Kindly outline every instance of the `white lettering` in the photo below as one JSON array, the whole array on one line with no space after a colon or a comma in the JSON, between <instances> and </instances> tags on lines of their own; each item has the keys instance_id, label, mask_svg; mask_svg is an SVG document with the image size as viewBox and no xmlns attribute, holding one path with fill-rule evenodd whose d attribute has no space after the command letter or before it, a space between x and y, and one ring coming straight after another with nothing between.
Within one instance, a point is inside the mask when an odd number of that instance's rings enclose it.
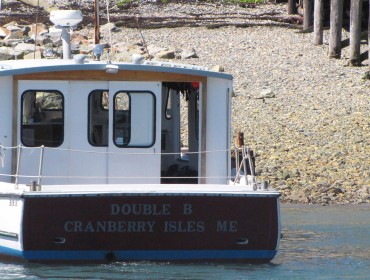
<instances>
[{"instance_id":1,"label":"white lettering","mask_svg":"<svg viewBox=\"0 0 370 280\"><path fill-rule=\"evenodd\" d=\"M237 221L217 221L217 231L220 232L237 232Z\"/></svg>"},{"instance_id":2,"label":"white lettering","mask_svg":"<svg viewBox=\"0 0 370 280\"><path fill-rule=\"evenodd\" d=\"M118 232L122 233L127 232L154 232L156 221L89 221L85 223L81 221L66 221L64 224L64 228L65 232L73 233L86 232L84 233L105 232L111 233Z\"/></svg>"},{"instance_id":3,"label":"white lettering","mask_svg":"<svg viewBox=\"0 0 370 280\"><path fill-rule=\"evenodd\" d=\"M184 203L183 208L184 206L183 211L184 209L183 213L184 215L188 215L192 214L192 204L185 204Z\"/></svg>"},{"instance_id":4,"label":"white lettering","mask_svg":"<svg viewBox=\"0 0 370 280\"><path fill-rule=\"evenodd\" d=\"M178 232L182 233L197 232L204 232L205 229L203 221L165 221L163 231L166 232L173 233Z\"/></svg>"},{"instance_id":5,"label":"white lettering","mask_svg":"<svg viewBox=\"0 0 370 280\"><path fill-rule=\"evenodd\" d=\"M149 228L148 232L149 231L150 232L154 232L154 226L156 222L154 221L150 222L146 222L146 223Z\"/></svg>"},{"instance_id":6,"label":"white lettering","mask_svg":"<svg viewBox=\"0 0 370 280\"><path fill-rule=\"evenodd\" d=\"M164 215L170 215L170 209L171 205L169 204L122 204L121 206L117 204L111 204L111 210L110 214L113 215L117 215L121 214L126 216L131 215L143 215L147 216L151 215L155 216Z\"/></svg>"},{"instance_id":7,"label":"white lettering","mask_svg":"<svg viewBox=\"0 0 370 280\"><path fill-rule=\"evenodd\" d=\"M73 230L73 223L72 221L68 221L66 222L65 222L64 226L64 230L67 232L72 232Z\"/></svg>"},{"instance_id":8,"label":"white lettering","mask_svg":"<svg viewBox=\"0 0 370 280\"><path fill-rule=\"evenodd\" d=\"M94 228L91 222L88 222L85 228L85 232L95 232Z\"/></svg>"},{"instance_id":9,"label":"white lettering","mask_svg":"<svg viewBox=\"0 0 370 280\"><path fill-rule=\"evenodd\" d=\"M119 205L115 204L111 204L111 215L118 215L120 210L120 209Z\"/></svg>"}]
</instances>

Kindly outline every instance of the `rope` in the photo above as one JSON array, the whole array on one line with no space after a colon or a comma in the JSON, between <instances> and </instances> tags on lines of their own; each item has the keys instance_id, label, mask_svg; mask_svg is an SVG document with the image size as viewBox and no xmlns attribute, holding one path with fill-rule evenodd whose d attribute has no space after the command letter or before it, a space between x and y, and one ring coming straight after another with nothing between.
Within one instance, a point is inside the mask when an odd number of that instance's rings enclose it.
<instances>
[{"instance_id":1,"label":"rope","mask_svg":"<svg viewBox=\"0 0 370 280\"><path fill-rule=\"evenodd\" d=\"M21 145L14 146L10 147L7 147L0 145L0 152L2 148L5 151L7 149L17 149L19 146L22 149L30 150L35 149L40 149L44 148L44 149L64 151L69 152L90 153L101 154L105 154L110 155L108 154L123 155L123 156L128 155L170 155L191 154L197 154L218 153L222 153L231 151L231 149L211 150L201 151L189 152L191 151L183 152L170 152L164 153L142 152L128 152L104 151L93 151L76 149L47 147L28 147ZM105 148L103 147L98 147L101 148ZM104 147L107 148L109 147Z\"/></svg>"},{"instance_id":2,"label":"rope","mask_svg":"<svg viewBox=\"0 0 370 280\"><path fill-rule=\"evenodd\" d=\"M199 179L197 178L204 179L226 179L230 177L220 176L144 176L109 176L111 177L105 176L68 176L60 175L62 176L43 175L42 178L45 179L67 179L65 178L72 179ZM20 175L10 174L0 173L0 176L12 177L25 178L39 178L39 176L37 175Z\"/></svg>"}]
</instances>

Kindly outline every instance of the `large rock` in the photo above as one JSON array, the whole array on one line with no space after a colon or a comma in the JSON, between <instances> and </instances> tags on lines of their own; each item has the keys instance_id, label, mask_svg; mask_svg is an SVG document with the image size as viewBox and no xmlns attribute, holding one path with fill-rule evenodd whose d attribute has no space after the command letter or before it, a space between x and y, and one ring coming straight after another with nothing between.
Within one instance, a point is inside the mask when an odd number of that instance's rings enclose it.
<instances>
[{"instance_id":1,"label":"large rock","mask_svg":"<svg viewBox=\"0 0 370 280\"><path fill-rule=\"evenodd\" d=\"M196 49L190 48L192 49L186 49L181 51L181 58L186 59L194 58L198 58L198 56L195 50Z\"/></svg>"},{"instance_id":2,"label":"large rock","mask_svg":"<svg viewBox=\"0 0 370 280\"><path fill-rule=\"evenodd\" d=\"M0 38L4 38L10 34L12 32L6 28L2 27L0 27Z\"/></svg>"},{"instance_id":3,"label":"large rock","mask_svg":"<svg viewBox=\"0 0 370 280\"><path fill-rule=\"evenodd\" d=\"M157 53L154 57L157 59L174 59L175 57L175 51L173 50L164 50L166 51L161 51Z\"/></svg>"},{"instance_id":4,"label":"large rock","mask_svg":"<svg viewBox=\"0 0 370 280\"><path fill-rule=\"evenodd\" d=\"M34 40L36 40L36 37L40 35L46 35L44 34L48 33L48 29L45 24L41 23L37 23L39 24L33 24L30 26L29 27L30 29L28 33L28 36Z\"/></svg>"},{"instance_id":5,"label":"large rock","mask_svg":"<svg viewBox=\"0 0 370 280\"><path fill-rule=\"evenodd\" d=\"M33 44L24 43L20 43L14 48L14 52L18 55L24 56L24 55L35 51L35 45Z\"/></svg>"},{"instance_id":6,"label":"large rock","mask_svg":"<svg viewBox=\"0 0 370 280\"><path fill-rule=\"evenodd\" d=\"M107 24L100 26L99 32L100 30L101 35L106 36L107 36L108 39L109 37L109 32L119 32L121 29L117 27L114 23L107 23Z\"/></svg>"},{"instance_id":7,"label":"large rock","mask_svg":"<svg viewBox=\"0 0 370 280\"><path fill-rule=\"evenodd\" d=\"M11 59L13 55L12 54L12 49L8 47L0 47L0 60L7 60Z\"/></svg>"}]
</instances>

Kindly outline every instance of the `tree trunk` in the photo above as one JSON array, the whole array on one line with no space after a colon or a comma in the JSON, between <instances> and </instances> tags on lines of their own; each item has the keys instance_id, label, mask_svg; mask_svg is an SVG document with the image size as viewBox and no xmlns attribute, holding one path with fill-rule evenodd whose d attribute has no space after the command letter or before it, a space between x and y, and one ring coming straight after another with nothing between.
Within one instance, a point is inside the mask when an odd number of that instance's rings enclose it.
<instances>
[{"instance_id":1,"label":"tree trunk","mask_svg":"<svg viewBox=\"0 0 370 280\"><path fill-rule=\"evenodd\" d=\"M314 7L314 31L313 44L316 45L322 45L323 43L323 32L324 12L324 0L315 0Z\"/></svg>"},{"instance_id":2,"label":"tree trunk","mask_svg":"<svg viewBox=\"0 0 370 280\"><path fill-rule=\"evenodd\" d=\"M341 56L341 39L342 35L343 13L343 0L331 0L330 15L330 24L329 47L329 58L340 58Z\"/></svg>"}]
</instances>

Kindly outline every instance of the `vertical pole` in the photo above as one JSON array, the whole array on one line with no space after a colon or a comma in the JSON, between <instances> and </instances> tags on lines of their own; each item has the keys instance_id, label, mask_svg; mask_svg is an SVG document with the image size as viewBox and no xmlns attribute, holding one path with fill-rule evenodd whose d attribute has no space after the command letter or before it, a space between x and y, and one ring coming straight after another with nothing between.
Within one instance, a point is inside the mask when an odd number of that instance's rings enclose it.
<instances>
[{"instance_id":1,"label":"vertical pole","mask_svg":"<svg viewBox=\"0 0 370 280\"><path fill-rule=\"evenodd\" d=\"M62 37L63 55L63 59L70 59L71 57L71 47L70 38L70 34L67 28L68 27L63 27L62 30L61 39Z\"/></svg>"},{"instance_id":2,"label":"vertical pole","mask_svg":"<svg viewBox=\"0 0 370 280\"><path fill-rule=\"evenodd\" d=\"M350 21L350 52L349 65L352 66L358 66L361 64L360 57L360 50L361 34L361 30L362 8L362 0L351 0Z\"/></svg>"},{"instance_id":3,"label":"vertical pole","mask_svg":"<svg viewBox=\"0 0 370 280\"><path fill-rule=\"evenodd\" d=\"M297 9L296 4L297 4L297 0L288 0L288 14L295 14L297 13Z\"/></svg>"},{"instance_id":4,"label":"vertical pole","mask_svg":"<svg viewBox=\"0 0 370 280\"><path fill-rule=\"evenodd\" d=\"M18 180L20 164L21 158L22 147L23 146L19 145L17 147L17 162L16 166L15 181L15 188L18 188Z\"/></svg>"},{"instance_id":5,"label":"vertical pole","mask_svg":"<svg viewBox=\"0 0 370 280\"><path fill-rule=\"evenodd\" d=\"M239 132L237 136L236 144L237 148L237 157L238 163L239 165L240 156L240 148L242 152L241 157L242 155L242 163L244 171L244 175L248 174L247 173L246 158L244 152L244 133L240 132ZM239 167L241 166L237 166ZM239 170L238 168L237 170Z\"/></svg>"},{"instance_id":6,"label":"vertical pole","mask_svg":"<svg viewBox=\"0 0 370 280\"><path fill-rule=\"evenodd\" d=\"M94 4L94 8L95 24L95 44L99 44L100 42L100 32L99 11L99 1L97 0L95 0Z\"/></svg>"},{"instance_id":7,"label":"vertical pole","mask_svg":"<svg viewBox=\"0 0 370 280\"><path fill-rule=\"evenodd\" d=\"M43 165L44 153L44 148L45 148L43 144L40 148L40 154L39 167L39 171L37 185L39 186L41 185L42 169Z\"/></svg>"},{"instance_id":8,"label":"vertical pole","mask_svg":"<svg viewBox=\"0 0 370 280\"><path fill-rule=\"evenodd\" d=\"M314 7L314 31L313 44L316 45L322 45L323 43L323 32L324 12L324 0L315 0Z\"/></svg>"},{"instance_id":9,"label":"vertical pole","mask_svg":"<svg viewBox=\"0 0 370 280\"><path fill-rule=\"evenodd\" d=\"M303 3L303 23L303 30L307 31L312 25L313 20L312 15L312 0L304 0Z\"/></svg>"},{"instance_id":10,"label":"vertical pole","mask_svg":"<svg viewBox=\"0 0 370 280\"><path fill-rule=\"evenodd\" d=\"M329 58L340 58L341 56L341 38L342 34L343 14L343 0L331 0L330 13L330 23L329 46Z\"/></svg>"}]
</instances>

